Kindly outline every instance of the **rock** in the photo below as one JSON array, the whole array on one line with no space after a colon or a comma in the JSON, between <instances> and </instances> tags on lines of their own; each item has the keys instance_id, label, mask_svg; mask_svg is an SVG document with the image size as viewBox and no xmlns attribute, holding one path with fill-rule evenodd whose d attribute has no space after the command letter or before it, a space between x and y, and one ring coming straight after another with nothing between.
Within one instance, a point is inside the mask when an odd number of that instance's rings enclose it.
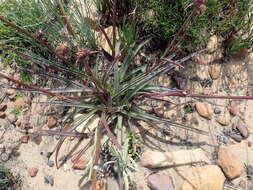
<instances>
[{"instance_id":1,"label":"rock","mask_svg":"<svg viewBox=\"0 0 253 190\"><path fill-rule=\"evenodd\" d=\"M248 147L252 147L252 142L250 141L248 141Z\"/></svg>"},{"instance_id":2,"label":"rock","mask_svg":"<svg viewBox=\"0 0 253 190\"><path fill-rule=\"evenodd\" d=\"M197 111L199 115L205 118L210 119L212 116L213 115L213 111L211 105L206 103L201 102L197 102L195 106Z\"/></svg>"},{"instance_id":3,"label":"rock","mask_svg":"<svg viewBox=\"0 0 253 190\"><path fill-rule=\"evenodd\" d=\"M29 176L31 177L35 177L37 174L39 170L38 168L29 168L28 171Z\"/></svg>"},{"instance_id":4,"label":"rock","mask_svg":"<svg viewBox=\"0 0 253 190\"><path fill-rule=\"evenodd\" d=\"M12 113L8 115L7 118L10 123L13 124L17 121L17 118L15 114Z\"/></svg>"},{"instance_id":5,"label":"rock","mask_svg":"<svg viewBox=\"0 0 253 190\"><path fill-rule=\"evenodd\" d=\"M239 144L242 140L243 139L241 135L237 134L234 134L230 135L231 138L237 142L239 142Z\"/></svg>"},{"instance_id":6,"label":"rock","mask_svg":"<svg viewBox=\"0 0 253 190\"><path fill-rule=\"evenodd\" d=\"M224 183L225 179L225 177L221 170L218 166L214 165L207 165L203 166L199 166L193 167L189 169L183 183L181 187L181 190L223 190Z\"/></svg>"},{"instance_id":7,"label":"rock","mask_svg":"<svg viewBox=\"0 0 253 190\"><path fill-rule=\"evenodd\" d=\"M57 118L53 117L54 116L49 116L47 122L47 124L48 128L52 128L56 126L57 124Z\"/></svg>"},{"instance_id":8,"label":"rock","mask_svg":"<svg viewBox=\"0 0 253 190\"><path fill-rule=\"evenodd\" d=\"M112 51L111 48L108 43L103 33L102 35L102 32L96 33L95 31L95 35L97 39L98 46L105 50L105 51L111 55L112 55ZM113 26L108 26L110 27L104 28L104 31L107 35L111 42L113 38ZM116 38L119 39L119 34L117 26L116 29Z\"/></svg>"},{"instance_id":9,"label":"rock","mask_svg":"<svg viewBox=\"0 0 253 190\"><path fill-rule=\"evenodd\" d=\"M221 70L221 66L219 65L212 65L211 67L210 65L209 71L208 69L210 77L214 80L218 79L220 75Z\"/></svg>"},{"instance_id":10,"label":"rock","mask_svg":"<svg viewBox=\"0 0 253 190\"><path fill-rule=\"evenodd\" d=\"M244 139L247 139L249 136L249 131L247 127L247 126L241 124L237 124L236 127L236 128L240 133Z\"/></svg>"},{"instance_id":11,"label":"rock","mask_svg":"<svg viewBox=\"0 0 253 190\"><path fill-rule=\"evenodd\" d=\"M29 137L28 135L25 135L21 137L20 140L22 143L28 143Z\"/></svg>"},{"instance_id":12,"label":"rock","mask_svg":"<svg viewBox=\"0 0 253 190\"><path fill-rule=\"evenodd\" d=\"M54 165L54 161L50 160L48 160L47 164L49 167L53 167Z\"/></svg>"},{"instance_id":13,"label":"rock","mask_svg":"<svg viewBox=\"0 0 253 190\"><path fill-rule=\"evenodd\" d=\"M226 147L220 147L218 153L218 164L222 169L226 177L230 180L234 179L242 175L242 174L244 170L243 165L240 161L238 157L237 157Z\"/></svg>"},{"instance_id":14,"label":"rock","mask_svg":"<svg viewBox=\"0 0 253 190\"><path fill-rule=\"evenodd\" d=\"M19 97L14 101L14 105L15 109L21 109L25 107L26 103L24 98L23 97Z\"/></svg>"},{"instance_id":15,"label":"rock","mask_svg":"<svg viewBox=\"0 0 253 190\"><path fill-rule=\"evenodd\" d=\"M0 104L0 111L4 112L7 108L7 105L5 104Z\"/></svg>"},{"instance_id":16,"label":"rock","mask_svg":"<svg viewBox=\"0 0 253 190\"><path fill-rule=\"evenodd\" d=\"M148 185L151 189L152 190L175 190L175 186L173 180L173 178L172 177L165 174L161 174L155 173L157 174L153 174L148 177Z\"/></svg>"},{"instance_id":17,"label":"rock","mask_svg":"<svg viewBox=\"0 0 253 190\"><path fill-rule=\"evenodd\" d=\"M50 184L52 187L54 184L54 180L53 176L47 175L45 176L44 177L44 181L46 184Z\"/></svg>"},{"instance_id":18,"label":"rock","mask_svg":"<svg viewBox=\"0 0 253 190\"><path fill-rule=\"evenodd\" d=\"M197 149L189 150L182 150L170 152L164 152L152 151L144 152L141 156L140 161L142 166L152 168L168 167L173 166L178 166L192 163L205 162L209 162L209 160L201 148Z\"/></svg>"},{"instance_id":19,"label":"rock","mask_svg":"<svg viewBox=\"0 0 253 190\"><path fill-rule=\"evenodd\" d=\"M231 115L235 116L236 115L238 114L238 104L234 101L232 101L231 104L230 111Z\"/></svg>"},{"instance_id":20,"label":"rock","mask_svg":"<svg viewBox=\"0 0 253 190\"><path fill-rule=\"evenodd\" d=\"M223 53L221 51L217 51L212 54L203 54L205 53L196 56L193 58L195 62L199 63L200 64L209 64L224 57Z\"/></svg>"},{"instance_id":21,"label":"rock","mask_svg":"<svg viewBox=\"0 0 253 190\"><path fill-rule=\"evenodd\" d=\"M214 109L214 114L220 114L221 112L220 108L216 107Z\"/></svg>"},{"instance_id":22,"label":"rock","mask_svg":"<svg viewBox=\"0 0 253 190\"><path fill-rule=\"evenodd\" d=\"M230 118L228 118L224 116L218 116L220 117L216 117L215 120L220 124L224 126L228 126L230 123Z\"/></svg>"},{"instance_id":23,"label":"rock","mask_svg":"<svg viewBox=\"0 0 253 190\"><path fill-rule=\"evenodd\" d=\"M74 164L73 163L73 168L76 169L82 170L86 169L88 163L87 159L83 156L82 156L77 160L73 159L72 161Z\"/></svg>"},{"instance_id":24,"label":"rock","mask_svg":"<svg viewBox=\"0 0 253 190\"><path fill-rule=\"evenodd\" d=\"M5 112L0 112L0 118L5 118L6 116Z\"/></svg>"},{"instance_id":25,"label":"rock","mask_svg":"<svg viewBox=\"0 0 253 190\"><path fill-rule=\"evenodd\" d=\"M216 35L212 35L214 36L211 36L207 44L207 47L206 48L209 53L213 53L216 49L217 51L218 45L218 39Z\"/></svg>"},{"instance_id":26,"label":"rock","mask_svg":"<svg viewBox=\"0 0 253 190\"><path fill-rule=\"evenodd\" d=\"M1 159L3 162L7 162L10 158L12 156L8 153L2 153L1 155Z\"/></svg>"}]
</instances>

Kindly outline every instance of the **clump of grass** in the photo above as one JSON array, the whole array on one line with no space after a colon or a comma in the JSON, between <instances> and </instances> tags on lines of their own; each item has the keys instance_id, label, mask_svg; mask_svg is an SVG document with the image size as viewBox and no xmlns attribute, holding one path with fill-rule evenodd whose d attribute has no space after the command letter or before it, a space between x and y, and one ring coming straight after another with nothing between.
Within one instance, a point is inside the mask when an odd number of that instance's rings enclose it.
<instances>
[{"instance_id":1,"label":"clump of grass","mask_svg":"<svg viewBox=\"0 0 253 190\"><path fill-rule=\"evenodd\" d=\"M15 180L13 176L8 169L7 169L2 165L0 165L0 190L14 190L15 188Z\"/></svg>"}]
</instances>

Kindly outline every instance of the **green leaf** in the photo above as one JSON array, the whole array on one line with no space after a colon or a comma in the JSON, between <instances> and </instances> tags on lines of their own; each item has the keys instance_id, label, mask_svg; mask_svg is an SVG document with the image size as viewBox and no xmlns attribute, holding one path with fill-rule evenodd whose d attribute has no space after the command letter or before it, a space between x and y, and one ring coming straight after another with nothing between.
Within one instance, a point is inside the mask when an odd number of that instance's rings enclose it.
<instances>
[{"instance_id":1,"label":"green leaf","mask_svg":"<svg viewBox=\"0 0 253 190\"><path fill-rule=\"evenodd\" d=\"M174 122L171 121L171 120L163 118L160 118L146 113L130 110L132 111L126 112L127 111L122 111L122 113L128 116L133 118L142 120L147 121L152 121L154 122L163 123L180 128L186 130L192 131L203 135L207 135L208 137L208 133L202 130L194 128L194 127L189 126L185 126L185 125Z\"/></svg>"}]
</instances>

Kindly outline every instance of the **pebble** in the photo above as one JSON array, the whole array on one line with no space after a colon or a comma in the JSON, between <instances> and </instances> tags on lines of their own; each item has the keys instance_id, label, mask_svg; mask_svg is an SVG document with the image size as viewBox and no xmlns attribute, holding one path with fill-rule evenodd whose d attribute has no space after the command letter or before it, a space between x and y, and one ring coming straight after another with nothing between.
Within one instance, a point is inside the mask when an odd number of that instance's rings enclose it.
<instances>
[{"instance_id":1,"label":"pebble","mask_svg":"<svg viewBox=\"0 0 253 190\"><path fill-rule=\"evenodd\" d=\"M247 186L247 182L246 181L242 179L242 181L241 179L238 185L242 188L246 188Z\"/></svg>"},{"instance_id":2,"label":"pebble","mask_svg":"<svg viewBox=\"0 0 253 190\"><path fill-rule=\"evenodd\" d=\"M230 107L231 105L230 110L231 115L235 116L236 115L238 114L238 106L236 102L234 101L232 101Z\"/></svg>"},{"instance_id":3,"label":"pebble","mask_svg":"<svg viewBox=\"0 0 253 190\"><path fill-rule=\"evenodd\" d=\"M73 141L75 138L75 136L69 136L68 139L69 141Z\"/></svg>"},{"instance_id":4,"label":"pebble","mask_svg":"<svg viewBox=\"0 0 253 190\"><path fill-rule=\"evenodd\" d=\"M0 112L0 118L5 118L6 116L5 112Z\"/></svg>"},{"instance_id":5,"label":"pebble","mask_svg":"<svg viewBox=\"0 0 253 190\"><path fill-rule=\"evenodd\" d=\"M206 103L201 102L197 102L195 106L197 111L199 115L205 118L210 119L211 119L212 115L213 115L213 111L211 105Z\"/></svg>"},{"instance_id":6,"label":"pebble","mask_svg":"<svg viewBox=\"0 0 253 190\"><path fill-rule=\"evenodd\" d=\"M188 169L186 177L184 177L184 181L182 185L180 190L223 190L224 183L225 179L225 177L220 168L216 165L205 165L203 166L198 166L192 167Z\"/></svg>"},{"instance_id":7,"label":"pebble","mask_svg":"<svg viewBox=\"0 0 253 190\"><path fill-rule=\"evenodd\" d=\"M4 112L7 108L7 105L5 104L0 104L0 111Z\"/></svg>"},{"instance_id":8,"label":"pebble","mask_svg":"<svg viewBox=\"0 0 253 190\"><path fill-rule=\"evenodd\" d=\"M2 153L1 155L1 159L3 162L7 162L10 158L10 154L8 153Z\"/></svg>"},{"instance_id":9,"label":"pebble","mask_svg":"<svg viewBox=\"0 0 253 190\"><path fill-rule=\"evenodd\" d=\"M14 101L14 105L15 109L21 109L25 107L26 103L24 98L23 97L19 97Z\"/></svg>"},{"instance_id":10,"label":"pebble","mask_svg":"<svg viewBox=\"0 0 253 190\"><path fill-rule=\"evenodd\" d=\"M248 141L248 147L252 147L252 142L250 141Z\"/></svg>"},{"instance_id":11,"label":"pebble","mask_svg":"<svg viewBox=\"0 0 253 190\"><path fill-rule=\"evenodd\" d=\"M240 143L243 139L241 135L237 134L233 134L229 136L231 137L231 138L237 142L239 142Z\"/></svg>"},{"instance_id":12,"label":"pebble","mask_svg":"<svg viewBox=\"0 0 253 190\"><path fill-rule=\"evenodd\" d=\"M235 156L227 147L223 146L219 148L218 155L218 164L222 169L226 177L230 180L234 179L242 175L242 174L244 170L243 164L241 162L238 157Z\"/></svg>"},{"instance_id":13,"label":"pebble","mask_svg":"<svg viewBox=\"0 0 253 190\"><path fill-rule=\"evenodd\" d=\"M198 148L199 149L185 150L181 150L169 152L150 151L144 152L141 156L140 161L142 166L151 168L155 168L168 167L183 165L193 163L205 162L209 163L209 160L202 149Z\"/></svg>"},{"instance_id":14,"label":"pebble","mask_svg":"<svg viewBox=\"0 0 253 190\"><path fill-rule=\"evenodd\" d=\"M47 124L48 128L52 128L56 126L57 124L57 119L54 117L53 116L49 116L47 122Z\"/></svg>"},{"instance_id":15,"label":"pebble","mask_svg":"<svg viewBox=\"0 0 253 190\"><path fill-rule=\"evenodd\" d=\"M221 71L221 66L219 65L212 65L209 69L208 71L210 76L212 79L213 80L215 80L219 78Z\"/></svg>"},{"instance_id":16,"label":"pebble","mask_svg":"<svg viewBox=\"0 0 253 190\"><path fill-rule=\"evenodd\" d=\"M83 156L81 156L77 161L74 159L72 159L72 161L74 164L73 163L73 168L76 169L82 170L86 169L88 163L87 159Z\"/></svg>"},{"instance_id":17,"label":"pebble","mask_svg":"<svg viewBox=\"0 0 253 190\"><path fill-rule=\"evenodd\" d=\"M0 155L5 152L5 146L2 144L0 144Z\"/></svg>"},{"instance_id":18,"label":"pebble","mask_svg":"<svg viewBox=\"0 0 253 190\"><path fill-rule=\"evenodd\" d=\"M224 126L228 126L230 123L230 118L223 116L218 116L220 117L216 117L215 120L220 124Z\"/></svg>"},{"instance_id":19,"label":"pebble","mask_svg":"<svg viewBox=\"0 0 253 190\"><path fill-rule=\"evenodd\" d=\"M17 118L15 114L12 113L8 115L7 118L10 123L13 124L17 121Z\"/></svg>"},{"instance_id":20,"label":"pebble","mask_svg":"<svg viewBox=\"0 0 253 190\"><path fill-rule=\"evenodd\" d=\"M175 190L175 186L173 180L173 178L172 177L165 174L162 174L157 173L150 175L148 178L148 187L152 190Z\"/></svg>"},{"instance_id":21,"label":"pebble","mask_svg":"<svg viewBox=\"0 0 253 190\"><path fill-rule=\"evenodd\" d=\"M50 160L48 160L47 164L49 167L53 167L54 165L54 161Z\"/></svg>"},{"instance_id":22,"label":"pebble","mask_svg":"<svg viewBox=\"0 0 253 190\"><path fill-rule=\"evenodd\" d=\"M220 108L216 107L214 109L214 114L220 114L221 112Z\"/></svg>"},{"instance_id":23,"label":"pebble","mask_svg":"<svg viewBox=\"0 0 253 190\"><path fill-rule=\"evenodd\" d=\"M39 170L38 168L29 168L28 171L29 176L31 177L35 177L37 174Z\"/></svg>"},{"instance_id":24,"label":"pebble","mask_svg":"<svg viewBox=\"0 0 253 190\"><path fill-rule=\"evenodd\" d=\"M47 175L45 177L44 175L44 180L45 184L50 184L52 187L54 184L54 180L53 176Z\"/></svg>"},{"instance_id":25,"label":"pebble","mask_svg":"<svg viewBox=\"0 0 253 190\"><path fill-rule=\"evenodd\" d=\"M16 94L16 90L12 89L6 89L5 93L10 96L11 95Z\"/></svg>"},{"instance_id":26,"label":"pebble","mask_svg":"<svg viewBox=\"0 0 253 190\"><path fill-rule=\"evenodd\" d=\"M21 137L20 140L22 143L28 143L29 137L28 135L25 135Z\"/></svg>"},{"instance_id":27,"label":"pebble","mask_svg":"<svg viewBox=\"0 0 253 190\"><path fill-rule=\"evenodd\" d=\"M164 111L163 107L156 106L158 107L153 108L154 112L157 117L163 117L164 115Z\"/></svg>"},{"instance_id":28,"label":"pebble","mask_svg":"<svg viewBox=\"0 0 253 190\"><path fill-rule=\"evenodd\" d=\"M240 133L244 139L247 139L249 136L249 131L247 127L247 126L241 124L237 124L236 127L236 128Z\"/></svg>"},{"instance_id":29,"label":"pebble","mask_svg":"<svg viewBox=\"0 0 253 190\"><path fill-rule=\"evenodd\" d=\"M207 44L207 47L206 48L209 53L213 53L216 49L217 51L218 45L218 39L216 35L212 35L214 36L211 36Z\"/></svg>"}]
</instances>

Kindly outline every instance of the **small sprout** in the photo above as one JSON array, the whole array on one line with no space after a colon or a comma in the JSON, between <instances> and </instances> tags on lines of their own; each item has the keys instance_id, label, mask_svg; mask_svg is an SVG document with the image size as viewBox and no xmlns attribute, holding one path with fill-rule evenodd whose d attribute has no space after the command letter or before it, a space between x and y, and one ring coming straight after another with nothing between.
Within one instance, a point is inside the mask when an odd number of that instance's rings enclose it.
<instances>
[{"instance_id":1,"label":"small sprout","mask_svg":"<svg viewBox=\"0 0 253 190\"><path fill-rule=\"evenodd\" d=\"M185 114L186 113L193 113L195 109L194 108L191 104L186 104L184 107Z\"/></svg>"}]
</instances>

